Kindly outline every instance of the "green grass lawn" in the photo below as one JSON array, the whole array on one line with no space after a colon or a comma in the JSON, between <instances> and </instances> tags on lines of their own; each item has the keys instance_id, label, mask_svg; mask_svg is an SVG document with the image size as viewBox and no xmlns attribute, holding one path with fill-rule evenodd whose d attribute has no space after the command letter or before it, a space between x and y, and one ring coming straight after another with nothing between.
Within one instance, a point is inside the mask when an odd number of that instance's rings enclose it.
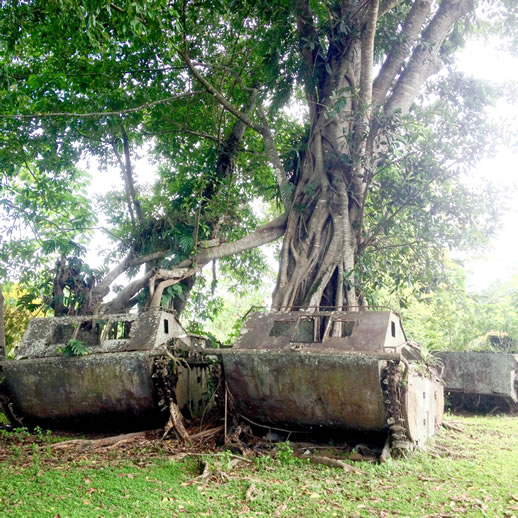
<instances>
[{"instance_id":1,"label":"green grass lawn","mask_svg":"<svg viewBox=\"0 0 518 518\"><path fill-rule=\"evenodd\" d=\"M0 516L25 517L108 517L235 516L382 517L398 516L461 517L518 517L518 417L451 417L447 420L460 427L462 431L442 429L426 452L417 453L407 460L391 461L382 465L365 462L354 463L361 473L348 473L340 469L311 464L292 455L290 447L285 445L276 458L261 457L232 466L231 454L218 452L196 455L177 451L174 442L145 441L133 446L95 452L71 451L55 453L50 446L56 437L40 433L31 436L26 432L2 433L0 437ZM201 461L206 461L211 471L208 477L200 479Z\"/></svg>"}]
</instances>

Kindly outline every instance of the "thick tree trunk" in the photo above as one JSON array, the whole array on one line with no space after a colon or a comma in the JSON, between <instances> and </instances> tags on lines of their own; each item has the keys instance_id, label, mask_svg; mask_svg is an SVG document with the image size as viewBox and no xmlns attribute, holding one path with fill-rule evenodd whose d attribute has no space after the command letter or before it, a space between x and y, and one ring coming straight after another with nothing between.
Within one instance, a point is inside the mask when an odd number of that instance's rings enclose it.
<instances>
[{"instance_id":1,"label":"thick tree trunk","mask_svg":"<svg viewBox=\"0 0 518 518\"><path fill-rule=\"evenodd\" d=\"M444 42L456 22L473 8L473 0L444 0L423 30L422 25L428 17L431 6L430 0L419 0L414 3L402 28L401 41L390 51L376 81L373 76L374 43L378 18L400 3L375 0L368 0L360 6L355 2L343 3L329 11L330 27L326 45L322 44L321 29L316 27L308 0L296 0L294 9L300 41L300 52L306 68L305 85L310 118L310 133L304 157L301 162L295 192L289 212L280 261L280 266L272 307L282 311L300 307L321 308L327 306L356 309L363 298L355 283L355 267L358 255L366 246L363 224L365 203L383 145L379 125L373 115L375 108L389 117L396 113L407 114L425 80L439 69ZM335 29L346 20L350 28L345 37L333 31L333 16ZM422 44L414 45L420 36Z\"/></svg>"},{"instance_id":2,"label":"thick tree trunk","mask_svg":"<svg viewBox=\"0 0 518 518\"><path fill-rule=\"evenodd\" d=\"M310 134L288 219L281 255L279 273L273 299L273 309L288 310L301 306L315 308L330 306L356 308L358 304L354 280L355 256L358 248L357 237L354 226L359 204L354 175L361 175L361 164L357 162L355 155L354 132L356 128L354 113L360 108L352 93L359 83L360 59L360 40L350 41L347 53L330 55L331 66L325 83L321 83L317 103L312 93L308 94L311 120Z\"/></svg>"},{"instance_id":3,"label":"thick tree trunk","mask_svg":"<svg viewBox=\"0 0 518 518\"><path fill-rule=\"evenodd\" d=\"M351 217L356 202L351 195L351 165L345 159L348 155L346 140L339 141L338 136L344 128L343 121L326 119L322 114L314 121L308 147L302 165L302 174L297 186L289 216L281 254L280 267L273 303L274 308L284 310L299 306L358 306L353 277L356 251L358 247ZM345 276L349 282L345 284Z\"/></svg>"}]
</instances>

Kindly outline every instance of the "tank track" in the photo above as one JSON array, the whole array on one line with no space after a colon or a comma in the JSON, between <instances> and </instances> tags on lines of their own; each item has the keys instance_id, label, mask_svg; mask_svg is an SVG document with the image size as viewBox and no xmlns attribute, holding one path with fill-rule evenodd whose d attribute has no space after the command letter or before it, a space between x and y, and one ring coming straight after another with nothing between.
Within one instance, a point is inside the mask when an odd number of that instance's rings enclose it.
<instances>
[{"instance_id":1,"label":"tank track","mask_svg":"<svg viewBox=\"0 0 518 518\"><path fill-rule=\"evenodd\" d=\"M404 410L404 376L401 370L401 363L397 361L388 361L382 379L382 385L384 401L386 413L386 421L389 431L390 450L392 457L396 458L405 457L413 448L413 443L408 435Z\"/></svg>"}]
</instances>

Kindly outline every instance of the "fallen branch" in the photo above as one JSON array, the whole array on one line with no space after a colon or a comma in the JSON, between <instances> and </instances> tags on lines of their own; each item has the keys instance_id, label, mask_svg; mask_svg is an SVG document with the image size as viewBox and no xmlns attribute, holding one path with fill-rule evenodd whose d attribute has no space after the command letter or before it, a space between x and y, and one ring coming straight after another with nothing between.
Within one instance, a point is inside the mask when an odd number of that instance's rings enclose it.
<instances>
[{"instance_id":1,"label":"fallen branch","mask_svg":"<svg viewBox=\"0 0 518 518\"><path fill-rule=\"evenodd\" d=\"M163 434L162 439L164 439L173 428L176 435L182 442L186 443L190 441L190 437L185 428L183 422L183 418L181 413L178 407L175 402L171 400L169 405L170 415Z\"/></svg>"},{"instance_id":2,"label":"fallen branch","mask_svg":"<svg viewBox=\"0 0 518 518\"><path fill-rule=\"evenodd\" d=\"M253 495L256 490L256 486L255 485L252 481L245 494L245 501L251 501L254 499Z\"/></svg>"},{"instance_id":3,"label":"fallen branch","mask_svg":"<svg viewBox=\"0 0 518 518\"><path fill-rule=\"evenodd\" d=\"M354 467L338 459L322 456L310 456L309 459L311 463L316 464L320 464L325 465L331 467L340 468L347 472L360 474L364 473L359 469Z\"/></svg>"},{"instance_id":4,"label":"fallen branch","mask_svg":"<svg viewBox=\"0 0 518 518\"><path fill-rule=\"evenodd\" d=\"M64 441L51 445L51 449L61 450L76 447L82 450L84 449L113 448L141 438L145 438L147 431L139 432L124 434L96 439L79 439Z\"/></svg>"},{"instance_id":5,"label":"fallen branch","mask_svg":"<svg viewBox=\"0 0 518 518\"><path fill-rule=\"evenodd\" d=\"M442 425L445 429L452 430L458 432L463 432L464 430L458 426L448 422L444 421L443 421Z\"/></svg>"},{"instance_id":6,"label":"fallen branch","mask_svg":"<svg viewBox=\"0 0 518 518\"><path fill-rule=\"evenodd\" d=\"M225 425L221 425L216 427L208 429L205 430L189 436L191 441L205 439L212 436L217 434L222 431L223 431Z\"/></svg>"}]
</instances>

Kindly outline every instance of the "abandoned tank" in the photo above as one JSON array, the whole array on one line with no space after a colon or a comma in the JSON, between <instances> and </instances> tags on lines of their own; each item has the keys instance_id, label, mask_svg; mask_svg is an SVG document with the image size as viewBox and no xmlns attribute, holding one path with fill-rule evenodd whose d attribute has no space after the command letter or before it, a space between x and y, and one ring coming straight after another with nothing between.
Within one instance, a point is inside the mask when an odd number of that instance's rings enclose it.
<instances>
[{"instance_id":1,"label":"abandoned tank","mask_svg":"<svg viewBox=\"0 0 518 518\"><path fill-rule=\"evenodd\" d=\"M95 428L100 430L108 427L144 429L163 424L167 417L164 412L171 397L186 417L202 415L214 399L214 390L222 365L228 393L236 416L264 427L287 427L300 431L355 432L378 432L391 438L393 451L420 446L433 434L443 418L443 390L435 372L422 361L418 347L408 341L398 315L391 311L331 311L253 312L248 318L233 349L212 349L203 352L204 338L186 334L172 313L156 310L136 315L129 314L35 319L31 321L17 352L17 359L0 361L9 408L24 424L63 428ZM65 356L66 349L79 342L89 353L81 356Z\"/></svg>"},{"instance_id":2,"label":"abandoned tank","mask_svg":"<svg viewBox=\"0 0 518 518\"><path fill-rule=\"evenodd\" d=\"M306 311L255 313L250 314L234 347L222 354L226 384L237 413L250 423L294 430L323 430L369 432L379 432L391 437L393 450L406 450L415 446L422 446L435 432L442 420L444 403L442 386L435 371L425 364L416 345L412 345L407 339L399 316L391 311Z\"/></svg>"},{"instance_id":3,"label":"abandoned tank","mask_svg":"<svg viewBox=\"0 0 518 518\"><path fill-rule=\"evenodd\" d=\"M31 321L16 352L16 360L0 360L0 373L4 379L2 393L4 411L14 421L27 426L39 425L52 428L103 429L147 429L165 424L168 398L172 397L186 416L199 416L205 411L212 395L209 389L216 366L209 357L188 353L192 348L204 346L204 339L185 332L171 312L156 310L138 314L120 314L47 318L36 318ZM173 347L183 350L182 358L174 358L170 352Z\"/></svg>"},{"instance_id":4,"label":"abandoned tank","mask_svg":"<svg viewBox=\"0 0 518 518\"><path fill-rule=\"evenodd\" d=\"M518 355L493 352L442 352L437 353L443 364L444 370L443 377L449 404L454 411L465 411L485 413L492 412L518 412Z\"/></svg>"}]
</instances>

